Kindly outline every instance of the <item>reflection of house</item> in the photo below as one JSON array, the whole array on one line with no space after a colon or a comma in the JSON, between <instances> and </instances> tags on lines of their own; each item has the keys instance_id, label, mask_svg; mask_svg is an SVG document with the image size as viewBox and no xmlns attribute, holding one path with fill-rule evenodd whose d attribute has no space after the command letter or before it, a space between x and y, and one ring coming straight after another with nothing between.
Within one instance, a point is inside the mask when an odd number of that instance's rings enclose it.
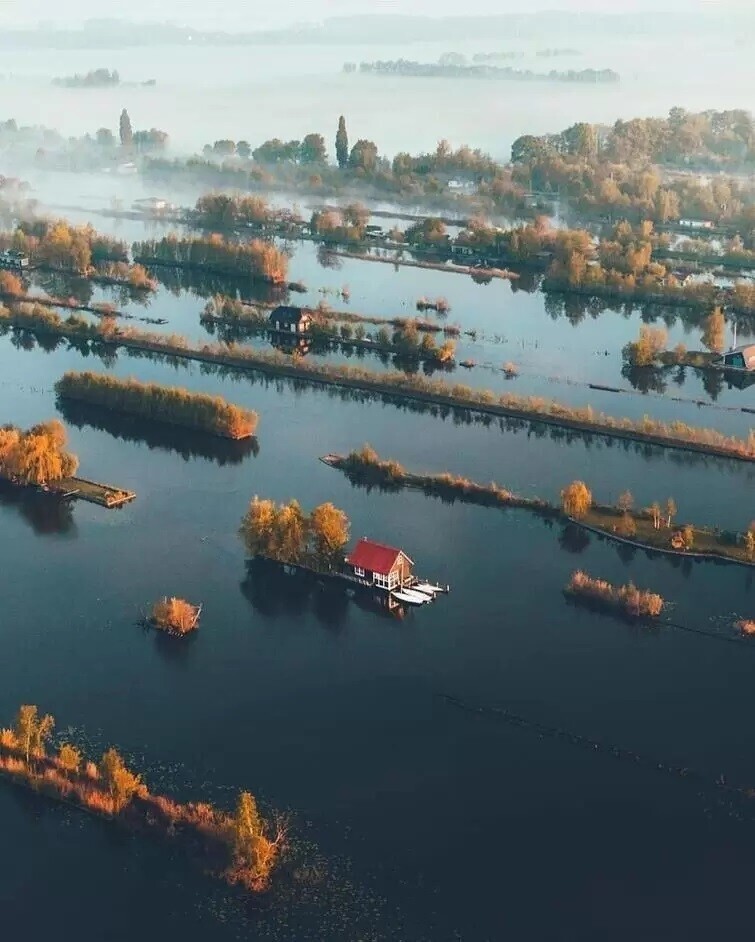
<instances>
[{"instance_id":1,"label":"reflection of house","mask_svg":"<svg viewBox=\"0 0 755 942\"><path fill-rule=\"evenodd\" d=\"M284 305L275 308L268 317L271 329L281 332L295 334L304 334L310 330L312 321L311 313L304 309L292 306Z\"/></svg>"},{"instance_id":2,"label":"reflection of house","mask_svg":"<svg viewBox=\"0 0 755 942\"><path fill-rule=\"evenodd\" d=\"M744 370L751 372L755 372L755 344L749 344L737 347L725 353L723 357L723 364L726 368Z\"/></svg>"},{"instance_id":3,"label":"reflection of house","mask_svg":"<svg viewBox=\"0 0 755 942\"><path fill-rule=\"evenodd\" d=\"M412 580L413 561L401 550L362 538L346 560L347 571L367 584L390 590L404 586Z\"/></svg>"}]
</instances>

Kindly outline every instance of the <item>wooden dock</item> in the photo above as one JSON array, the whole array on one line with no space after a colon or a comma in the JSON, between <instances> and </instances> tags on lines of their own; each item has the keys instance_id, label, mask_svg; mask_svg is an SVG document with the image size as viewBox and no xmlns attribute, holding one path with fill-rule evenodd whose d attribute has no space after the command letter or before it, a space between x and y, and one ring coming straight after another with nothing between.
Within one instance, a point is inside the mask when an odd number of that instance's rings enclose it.
<instances>
[{"instance_id":1,"label":"wooden dock","mask_svg":"<svg viewBox=\"0 0 755 942\"><path fill-rule=\"evenodd\" d=\"M47 490L68 499L75 499L82 500L111 509L120 507L136 498L135 492L77 477L67 478L48 486Z\"/></svg>"}]
</instances>

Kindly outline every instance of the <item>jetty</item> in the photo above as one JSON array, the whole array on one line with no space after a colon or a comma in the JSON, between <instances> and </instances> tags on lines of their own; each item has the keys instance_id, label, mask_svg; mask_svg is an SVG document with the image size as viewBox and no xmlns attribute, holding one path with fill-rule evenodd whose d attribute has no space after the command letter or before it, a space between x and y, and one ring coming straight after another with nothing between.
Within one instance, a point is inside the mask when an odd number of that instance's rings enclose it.
<instances>
[{"instance_id":1,"label":"jetty","mask_svg":"<svg viewBox=\"0 0 755 942\"><path fill-rule=\"evenodd\" d=\"M66 499L76 499L81 500L111 509L117 508L134 500L136 496L135 492L77 477L69 477L45 486L44 490L58 495Z\"/></svg>"}]
</instances>

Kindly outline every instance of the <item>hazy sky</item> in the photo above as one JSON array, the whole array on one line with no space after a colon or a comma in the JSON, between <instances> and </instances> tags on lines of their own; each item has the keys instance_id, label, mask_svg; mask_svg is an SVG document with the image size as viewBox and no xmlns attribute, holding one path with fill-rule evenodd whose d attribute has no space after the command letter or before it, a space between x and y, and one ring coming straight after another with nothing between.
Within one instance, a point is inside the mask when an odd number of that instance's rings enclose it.
<instances>
[{"instance_id":1,"label":"hazy sky","mask_svg":"<svg viewBox=\"0 0 755 942\"><path fill-rule=\"evenodd\" d=\"M438 16L463 13L469 15L554 9L578 11L587 10L609 12L651 12L659 9L678 12L702 9L743 10L751 6L753 0L532 0L525 4L518 0L467 0L461 5L455 0L278 0L271 4L254 3L249 0L141 0L131 0L125 5L107 5L97 0L0 0L0 23L4 26L31 25L39 21L48 21L57 24L72 23L93 17L118 16L131 19L166 20L192 25L250 30L302 21L312 21L335 15L384 12Z\"/></svg>"}]
</instances>

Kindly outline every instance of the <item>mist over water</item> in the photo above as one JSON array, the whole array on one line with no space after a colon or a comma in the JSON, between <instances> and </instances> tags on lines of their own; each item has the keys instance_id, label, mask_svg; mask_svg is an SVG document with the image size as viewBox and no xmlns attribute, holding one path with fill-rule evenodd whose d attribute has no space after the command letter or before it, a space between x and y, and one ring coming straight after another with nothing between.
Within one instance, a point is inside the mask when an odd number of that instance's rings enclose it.
<instances>
[{"instance_id":1,"label":"mist over water","mask_svg":"<svg viewBox=\"0 0 755 942\"><path fill-rule=\"evenodd\" d=\"M679 519L738 533L755 517L755 465L365 393L9 330L0 331L0 425L62 420L84 476L135 491L137 499L117 512L0 485L0 728L24 702L57 716L58 736L86 746L95 758L114 742L157 792L231 808L240 788L253 790L264 808L291 813L290 860L269 894L249 900L180 857L170 843L143 839L0 782L0 914L10 938L130 941L417 942L700 940L748 930L755 865L755 804L739 787L755 787L749 706L755 703L755 652L733 623L755 616L755 569L650 553L527 513L441 501L416 490L389 492L357 486L317 459L369 444L412 471L456 474L555 502L570 480L585 480L602 503L630 489L638 508L675 498ZM117 126L124 107L137 128L167 130L170 156L186 156L219 139L262 141L324 133L331 159L338 115L345 114L351 142L369 137L384 155L431 150L444 138L506 160L518 136L559 131L570 124L710 109L751 108L755 75L750 38L733 28L706 31L701 23L618 35L580 27L410 43L379 28L373 43L167 44L120 48L3 48L0 64L1 117L75 136ZM534 276L478 284L468 276L327 255L314 242L278 240L300 293L197 271L160 270L156 292L139 295L47 271L28 275L29 290L84 303L111 302L132 324L202 345L224 335L199 321L206 300L221 290L255 304L277 300L387 318L413 316L420 297L446 298L451 310L434 322L458 327L457 364L440 377L496 392L538 396L639 421L646 414L746 438L753 425L755 386L678 367L639 376L623 367L621 350L645 324L666 327L669 346L700 347L701 322L695 311L547 296ZM418 574L452 589L435 604L388 613L246 559L237 528L254 494L311 508L329 500L350 516L352 543L363 535L403 548L416 560ZM74 173L0 155L0 173L27 179L40 211L130 242L194 230L156 219L127 218L134 201L157 194L187 208L205 191L202 185L108 172ZM86 369L220 396L261 416L257 436L239 444L55 398L54 383L65 371ZM622 76L618 85L344 74L343 63L405 58L431 63L448 54L517 53L502 65L534 71L612 69ZM639 626L566 603L562 591L574 569L659 592L669 601L662 624ZM144 631L137 622L152 603L168 593L203 604L201 628L185 642ZM306 360L384 371L424 366L334 342L311 347ZM115 88L65 89L51 80L99 68L116 69L123 83ZM306 220L320 201L278 191L262 194L272 205L297 206ZM229 18L203 10L198 26L228 28ZM242 341L269 351L275 338L259 329ZM282 26L286 4L263 25ZM550 57L536 55L554 47L579 52ZM413 207L381 203L392 214ZM373 217L386 228L402 220Z\"/></svg>"}]
</instances>

